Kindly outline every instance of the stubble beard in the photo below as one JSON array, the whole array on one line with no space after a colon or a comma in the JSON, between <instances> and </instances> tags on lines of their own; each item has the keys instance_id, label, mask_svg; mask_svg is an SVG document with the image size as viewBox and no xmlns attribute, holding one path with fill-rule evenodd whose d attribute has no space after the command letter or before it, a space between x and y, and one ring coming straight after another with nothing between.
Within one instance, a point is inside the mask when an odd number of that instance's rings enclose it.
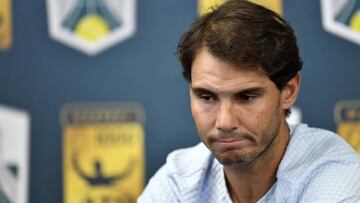
<instances>
[{"instance_id":1,"label":"stubble beard","mask_svg":"<svg viewBox=\"0 0 360 203\"><path fill-rule=\"evenodd\" d=\"M252 141L251 146L247 146L253 148L251 152L243 153L245 152L239 152L239 150L232 150L225 152L218 152L214 151L214 148L211 149L213 153L216 158L222 165L236 169L243 169L251 165L255 162L260 162L268 156L271 152L274 147L275 143L274 142L280 131L281 124L281 120L278 109L274 113L270 121L261 133L264 134L263 139L260 143L256 143L254 139L250 139L255 136L247 135L242 135L247 137Z\"/></svg>"}]
</instances>

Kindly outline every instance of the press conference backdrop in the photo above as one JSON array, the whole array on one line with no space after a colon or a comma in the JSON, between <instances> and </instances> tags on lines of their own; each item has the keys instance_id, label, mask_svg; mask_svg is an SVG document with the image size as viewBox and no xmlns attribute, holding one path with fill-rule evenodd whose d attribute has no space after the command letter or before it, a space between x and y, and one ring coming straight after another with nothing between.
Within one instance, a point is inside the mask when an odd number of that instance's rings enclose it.
<instances>
[{"instance_id":1,"label":"press conference backdrop","mask_svg":"<svg viewBox=\"0 0 360 203\"><path fill-rule=\"evenodd\" d=\"M138 0L136 6L136 30L133 36L92 57L75 48L71 48L49 37L46 1L12 1L12 44L10 48L0 52L0 103L27 111L31 118L29 201L33 203L63 202L63 176L62 166L63 140L62 129L59 123L59 111L64 104L74 102L137 102L143 106L146 117L144 129L145 143L146 174L145 183L165 161L166 155L176 148L191 146L199 142L189 108L188 84L182 79L180 65L175 56L176 46L180 35L198 14L197 1L193 0L185 1L174 0L160 1L150 1ZM351 42L324 31L321 22L320 2L312 0L283 0L283 15L294 27L304 63L302 74L302 85L297 105L302 111L302 119L311 125L336 131L337 127L333 115L335 104L341 100L353 100L360 99L360 46Z\"/></svg>"}]
</instances>

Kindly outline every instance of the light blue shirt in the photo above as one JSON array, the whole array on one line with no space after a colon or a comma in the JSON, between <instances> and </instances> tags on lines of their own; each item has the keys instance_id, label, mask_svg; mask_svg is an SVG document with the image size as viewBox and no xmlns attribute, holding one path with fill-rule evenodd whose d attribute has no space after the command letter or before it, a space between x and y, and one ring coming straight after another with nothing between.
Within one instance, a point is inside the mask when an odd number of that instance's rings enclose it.
<instances>
[{"instance_id":1,"label":"light blue shirt","mask_svg":"<svg viewBox=\"0 0 360 203\"><path fill-rule=\"evenodd\" d=\"M335 203L356 203L360 202L360 156L343 140L337 135L329 131L315 128L311 128L304 124L294 126L290 126L290 140L283 158L280 164L276 175L277 180L270 189L258 202L261 203ZM174 151L168 156L166 164L151 178L147 186L142 194L138 199L138 203L174 203L178 202L187 203L232 203L226 184L223 167L213 156L209 150L201 143L193 147Z\"/></svg>"}]
</instances>

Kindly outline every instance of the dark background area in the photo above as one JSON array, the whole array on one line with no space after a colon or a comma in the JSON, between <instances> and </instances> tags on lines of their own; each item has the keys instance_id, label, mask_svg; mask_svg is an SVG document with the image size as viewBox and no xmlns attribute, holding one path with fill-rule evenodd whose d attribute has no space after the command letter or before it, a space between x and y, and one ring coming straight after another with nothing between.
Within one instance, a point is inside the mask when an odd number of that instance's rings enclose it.
<instances>
[{"instance_id":1,"label":"dark background area","mask_svg":"<svg viewBox=\"0 0 360 203\"><path fill-rule=\"evenodd\" d=\"M134 36L94 57L90 57L51 39L48 33L46 1L13 1L14 42L12 48L4 52L0 52L0 103L28 111L31 117L30 192L30 203L62 203L62 131L59 120L59 110L63 104L71 102L138 102L144 106L146 114L145 134L146 144L146 182L164 162L167 154L174 149L193 145L199 142L189 108L188 84L182 79L180 67L175 54L177 42L181 34L197 15L197 2L173 0L161 1L150 1L138 0L137 5L137 30ZM301 108L303 115L303 121L312 126L324 128L336 131L333 113L336 101L360 98L359 78L360 72L360 46L325 32L321 24L320 2L312 0L284 0L284 16L294 27L304 63L302 74L302 86L296 106Z\"/></svg>"}]
</instances>

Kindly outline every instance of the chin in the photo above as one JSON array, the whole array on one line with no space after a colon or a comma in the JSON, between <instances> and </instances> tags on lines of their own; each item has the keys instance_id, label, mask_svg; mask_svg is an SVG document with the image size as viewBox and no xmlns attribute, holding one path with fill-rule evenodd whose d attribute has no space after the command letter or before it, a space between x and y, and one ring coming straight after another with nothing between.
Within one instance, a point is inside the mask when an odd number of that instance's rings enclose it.
<instances>
[{"instance_id":1,"label":"chin","mask_svg":"<svg viewBox=\"0 0 360 203\"><path fill-rule=\"evenodd\" d=\"M254 160L257 156L253 154L241 155L237 154L233 152L226 152L219 155L215 155L215 156L220 163L225 166L230 166L230 167L234 166L239 167L246 166Z\"/></svg>"}]
</instances>

